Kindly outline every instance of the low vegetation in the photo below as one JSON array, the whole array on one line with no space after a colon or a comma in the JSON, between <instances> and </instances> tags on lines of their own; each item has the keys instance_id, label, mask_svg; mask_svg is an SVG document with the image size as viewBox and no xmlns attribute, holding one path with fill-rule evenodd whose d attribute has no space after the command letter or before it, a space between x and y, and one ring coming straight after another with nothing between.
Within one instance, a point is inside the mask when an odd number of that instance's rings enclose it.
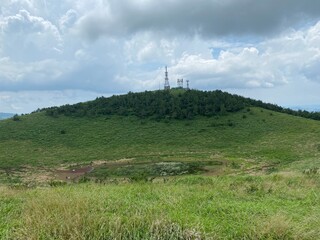
<instances>
[{"instance_id":1,"label":"low vegetation","mask_svg":"<svg viewBox=\"0 0 320 240\"><path fill-rule=\"evenodd\" d=\"M86 179L93 179L100 182L109 178L127 178L134 181L151 181L158 177L164 177L184 175L189 174L193 174L204 173L208 171L205 167L211 166L215 166L220 167L224 163L217 161L211 161L207 162L203 161L187 162L175 162L172 161L168 162L158 162L154 163L152 162L146 163L132 162L127 164L119 165L104 165L100 166L85 176Z\"/></svg>"},{"instance_id":2,"label":"low vegetation","mask_svg":"<svg viewBox=\"0 0 320 240\"><path fill-rule=\"evenodd\" d=\"M11 239L317 239L320 233L319 226L320 205L319 196L320 183L318 178L299 175L272 174L268 176L234 176L212 177L192 176L172 178L167 183L121 183L121 182L104 185L90 183L42 189L26 190L1 188L0 207L0 237Z\"/></svg>"},{"instance_id":3,"label":"low vegetation","mask_svg":"<svg viewBox=\"0 0 320 240\"><path fill-rule=\"evenodd\" d=\"M200 161L231 160L244 167L253 163L278 164L280 168L298 164L309 169L308 161L313 162L319 155L320 127L319 122L275 112L259 108L247 108L235 113L213 117L198 117L192 120L165 120L157 121L149 119L143 119L133 116L102 116L93 118L87 117L72 117L60 116L56 118L47 116L42 112L20 117L20 121L5 120L0 122L0 171L9 175L13 171L29 166L47 168L56 167L62 164L89 164L93 161L100 160L106 160L133 159L138 162L143 161L159 162L168 161ZM248 118L242 118L245 113Z\"/></svg>"}]
</instances>

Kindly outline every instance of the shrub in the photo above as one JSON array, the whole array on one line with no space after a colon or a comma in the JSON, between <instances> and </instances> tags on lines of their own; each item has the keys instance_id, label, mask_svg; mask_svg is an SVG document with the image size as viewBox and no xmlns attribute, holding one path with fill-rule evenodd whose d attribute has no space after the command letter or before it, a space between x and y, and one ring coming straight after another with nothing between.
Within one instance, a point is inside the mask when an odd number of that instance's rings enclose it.
<instances>
[{"instance_id":1,"label":"shrub","mask_svg":"<svg viewBox=\"0 0 320 240\"><path fill-rule=\"evenodd\" d=\"M49 186L53 187L57 187L66 185L68 183L61 181L53 180L49 182Z\"/></svg>"},{"instance_id":2,"label":"shrub","mask_svg":"<svg viewBox=\"0 0 320 240\"><path fill-rule=\"evenodd\" d=\"M239 169L241 166L237 163L233 161L231 163L231 167L234 169Z\"/></svg>"},{"instance_id":3,"label":"shrub","mask_svg":"<svg viewBox=\"0 0 320 240\"><path fill-rule=\"evenodd\" d=\"M229 119L227 125L231 127L235 126L235 123L234 123L230 120Z\"/></svg>"},{"instance_id":4,"label":"shrub","mask_svg":"<svg viewBox=\"0 0 320 240\"><path fill-rule=\"evenodd\" d=\"M13 121L20 121L20 118L18 114L15 114L12 118Z\"/></svg>"},{"instance_id":5,"label":"shrub","mask_svg":"<svg viewBox=\"0 0 320 240\"><path fill-rule=\"evenodd\" d=\"M141 172L135 172L137 173L133 173L130 177L130 180L134 182L147 182L148 180L148 174L144 172L140 173Z\"/></svg>"}]
</instances>

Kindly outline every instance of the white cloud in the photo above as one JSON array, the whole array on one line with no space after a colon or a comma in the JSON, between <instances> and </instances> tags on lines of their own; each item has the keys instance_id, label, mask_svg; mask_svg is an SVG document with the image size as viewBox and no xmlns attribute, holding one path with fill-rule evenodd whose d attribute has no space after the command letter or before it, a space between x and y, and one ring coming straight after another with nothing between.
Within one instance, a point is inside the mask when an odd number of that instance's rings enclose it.
<instances>
[{"instance_id":1,"label":"white cloud","mask_svg":"<svg viewBox=\"0 0 320 240\"><path fill-rule=\"evenodd\" d=\"M200 55L190 55L186 54L170 69L175 78L182 78L192 80L195 87L206 88L247 88L258 88L273 87L277 85L287 84L286 76L277 68L282 66L275 66L272 61L269 61L268 56L264 54L259 54L258 49L252 47L250 48L244 48L239 52L234 53L232 50L226 51L222 51L217 59L205 58Z\"/></svg>"},{"instance_id":2,"label":"white cloud","mask_svg":"<svg viewBox=\"0 0 320 240\"><path fill-rule=\"evenodd\" d=\"M153 0L133 1L100 0L66 1L2 0L0 10L0 91L38 91L33 94L41 95L39 91L65 91L71 89L109 93L158 89L163 83L163 67L168 64L171 85L175 86L177 78L190 79L192 87L202 89L232 89L239 92L255 92L265 96L262 92L269 92L272 99L279 99L279 89L294 92L306 85L311 86L306 90L315 89L320 80L320 24L319 20L320 2L313 1L287 0L280 1L273 0L261 2L253 0L239 0L219 1L215 0L199 1L165 0L161 2ZM39 99L31 99L29 103L36 106ZM51 103L58 102L58 97ZM13 102L14 107L20 105Z\"/></svg>"},{"instance_id":3,"label":"white cloud","mask_svg":"<svg viewBox=\"0 0 320 240\"><path fill-rule=\"evenodd\" d=\"M60 106L60 105L76 103L90 100L94 99L103 95L107 97L111 94L105 94L88 91L72 90L64 90L62 91L29 91L7 92L0 92L0 112L22 113L26 113L34 111L38 108L43 108L53 106Z\"/></svg>"},{"instance_id":4,"label":"white cloud","mask_svg":"<svg viewBox=\"0 0 320 240\"><path fill-rule=\"evenodd\" d=\"M76 22L78 18L78 13L77 11L73 9L70 9L60 18L59 23L60 30L63 32L65 32L69 29L73 27Z\"/></svg>"},{"instance_id":5,"label":"white cloud","mask_svg":"<svg viewBox=\"0 0 320 240\"><path fill-rule=\"evenodd\" d=\"M56 61L58 60L50 59L34 62L26 63L13 61L8 58L2 58L0 61L0 84L2 90L18 90L27 89L31 90L36 89L50 89L54 88L59 89L59 85L68 85L68 83L63 83L64 79L62 77L72 71L76 66L66 62Z\"/></svg>"},{"instance_id":6,"label":"white cloud","mask_svg":"<svg viewBox=\"0 0 320 240\"><path fill-rule=\"evenodd\" d=\"M298 84L304 80L314 81L320 83L320 22L305 31L291 31L278 37L258 43L253 47L238 47L233 48L229 46L226 50L222 50L217 58L199 55L189 54L184 54L171 68L172 74L174 78L182 77L195 80L194 85L200 88L266 88L275 87L288 84Z\"/></svg>"},{"instance_id":7,"label":"white cloud","mask_svg":"<svg viewBox=\"0 0 320 240\"><path fill-rule=\"evenodd\" d=\"M177 44L177 40L171 39L171 41L161 37L150 34L145 33L143 34L139 34L124 42L124 50L126 57L127 64L129 64L157 63L161 62L162 64L169 63L174 57L175 52L179 52Z\"/></svg>"},{"instance_id":8,"label":"white cloud","mask_svg":"<svg viewBox=\"0 0 320 240\"><path fill-rule=\"evenodd\" d=\"M2 55L7 56L18 61L33 60L37 60L45 58L48 54L52 54L56 53L56 49L62 50L61 49L63 45L63 40L57 27L50 22L41 17L33 16L26 10L21 10L15 15L4 17L0 22L0 26L1 30L0 37L3 44L2 49Z\"/></svg>"}]
</instances>

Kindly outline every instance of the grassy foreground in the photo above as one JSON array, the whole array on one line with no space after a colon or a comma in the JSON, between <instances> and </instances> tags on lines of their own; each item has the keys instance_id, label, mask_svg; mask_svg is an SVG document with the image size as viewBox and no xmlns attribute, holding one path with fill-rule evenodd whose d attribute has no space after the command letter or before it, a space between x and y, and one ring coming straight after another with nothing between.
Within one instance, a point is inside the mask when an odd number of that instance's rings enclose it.
<instances>
[{"instance_id":1,"label":"grassy foreground","mask_svg":"<svg viewBox=\"0 0 320 240\"><path fill-rule=\"evenodd\" d=\"M318 177L287 174L273 174L266 176L235 176L213 177L191 176L174 178L165 183L125 183L101 185L91 183L40 189L12 189L5 187L0 188L0 239L176 239L317 239L320 235L320 181Z\"/></svg>"}]
</instances>

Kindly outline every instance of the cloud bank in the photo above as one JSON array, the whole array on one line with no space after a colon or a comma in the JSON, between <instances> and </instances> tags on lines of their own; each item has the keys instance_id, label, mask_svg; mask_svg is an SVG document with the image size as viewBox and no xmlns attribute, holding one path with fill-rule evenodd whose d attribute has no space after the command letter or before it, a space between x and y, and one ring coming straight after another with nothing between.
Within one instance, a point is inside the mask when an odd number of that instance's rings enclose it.
<instances>
[{"instance_id":1,"label":"cloud bank","mask_svg":"<svg viewBox=\"0 0 320 240\"><path fill-rule=\"evenodd\" d=\"M94 8L79 19L78 26L79 32L88 39L94 40L102 36L125 36L134 34L145 31L160 32L174 35L178 34L191 36L198 35L205 38L219 37L229 35L246 35L250 34L263 36L276 33L291 27L295 27L305 21L319 19L320 13L320 2L316 1L284 0L280 1L274 0L263 1L249 0L228 0L224 1L216 0L191 0L187 1L179 0L165 0L161 1L145 0L135 1L125 0L123 1L112 0L108 1L98 1Z\"/></svg>"},{"instance_id":2,"label":"cloud bank","mask_svg":"<svg viewBox=\"0 0 320 240\"><path fill-rule=\"evenodd\" d=\"M54 105L54 101L46 98L42 91L55 96L60 96L57 92L65 94L64 102L76 95L68 95L66 91L76 91L87 96L159 89L163 84L163 67L168 64L171 85L175 86L176 78L190 79L192 87L206 90L219 89L237 92L282 103L293 102L301 88L308 89L309 98L303 97L298 99L318 100L317 87L320 81L320 1L276 0L261 1L251 0L192 0L188 1L176 0L155 1L157 0L120 1L113 0L53 1L19 0L3 0L0 9L0 110L9 104L1 96L16 96L20 91L25 98L28 92L39 95L49 105ZM13 110L26 108L23 103L19 109L15 101ZM32 99L35 110L39 101L28 97ZM279 97L280 90L286 98Z\"/></svg>"}]
</instances>

